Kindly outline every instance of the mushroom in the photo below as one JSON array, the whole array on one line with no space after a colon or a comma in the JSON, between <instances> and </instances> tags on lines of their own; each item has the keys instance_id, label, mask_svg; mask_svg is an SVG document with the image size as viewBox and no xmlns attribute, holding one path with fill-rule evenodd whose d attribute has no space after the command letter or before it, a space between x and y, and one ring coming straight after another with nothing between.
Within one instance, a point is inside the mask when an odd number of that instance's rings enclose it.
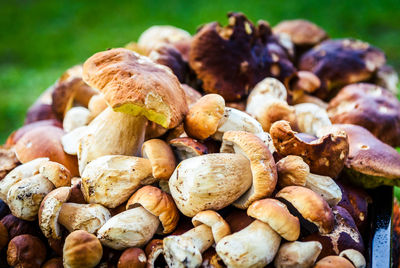
<instances>
[{"instance_id":1,"label":"mushroom","mask_svg":"<svg viewBox=\"0 0 400 268\"><path fill-rule=\"evenodd\" d=\"M212 246L213 242L217 243L224 237L230 234L230 227L219 214L211 210L200 211L195 217L192 218L192 222L195 227L181 235L175 235L164 238L163 242L163 246L165 259L169 267L199 267L202 263L202 253Z\"/></svg>"},{"instance_id":2,"label":"mushroom","mask_svg":"<svg viewBox=\"0 0 400 268\"><path fill-rule=\"evenodd\" d=\"M287 268L292 267L305 268L312 267L314 264L322 249L322 244L316 241L305 242L296 241L292 242L287 242L281 245L277 254L274 261L275 268Z\"/></svg>"},{"instance_id":3,"label":"mushroom","mask_svg":"<svg viewBox=\"0 0 400 268\"><path fill-rule=\"evenodd\" d=\"M76 128L62 136L61 141L63 148L64 152L70 155L74 155L75 157L78 153L79 145L81 139L86 136L88 131L87 132L88 128L87 126L83 126Z\"/></svg>"},{"instance_id":4,"label":"mushroom","mask_svg":"<svg viewBox=\"0 0 400 268\"><path fill-rule=\"evenodd\" d=\"M118 268L144 268L146 267L147 259L145 254L143 250L139 248L128 248L123 252L118 261Z\"/></svg>"},{"instance_id":5,"label":"mushroom","mask_svg":"<svg viewBox=\"0 0 400 268\"><path fill-rule=\"evenodd\" d=\"M328 108L328 103L312 95L305 93L303 94L294 100L292 100L292 103L293 105L305 103L312 103L316 105L325 110Z\"/></svg>"},{"instance_id":6,"label":"mushroom","mask_svg":"<svg viewBox=\"0 0 400 268\"><path fill-rule=\"evenodd\" d=\"M63 268L63 261L61 257L59 258L53 258L45 262L41 268Z\"/></svg>"},{"instance_id":7,"label":"mushroom","mask_svg":"<svg viewBox=\"0 0 400 268\"><path fill-rule=\"evenodd\" d=\"M288 57L286 50L281 44L276 36L273 35L270 26L265 22L261 20L256 28L242 13L228 13L229 24L223 28L215 22L204 25L196 34L193 38L190 49L189 62L190 66L195 72L198 78L203 82L202 86L205 92L210 93L217 93L224 97L225 101L234 101L242 99L257 83L266 77L273 76L283 81L295 73L295 69Z\"/></svg>"},{"instance_id":8,"label":"mushroom","mask_svg":"<svg viewBox=\"0 0 400 268\"><path fill-rule=\"evenodd\" d=\"M394 68L392 66L388 65L382 65L377 71L374 78L373 79L373 83L377 85L387 89L395 95L399 94L398 93L398 88L397 86L399 82L399 78L398 74Z\"/></svg>"},{"instance_id":9,"label":"mushroom","mask_svg":"<svg viewBox=\"0 0 400 268\"><path fill-rule=\"evenodd\" d=\"M319 194L330 206L334 206L338 204L342 199L342 194L341 190L334 180L327 176L323 176L315 174L310 173L309 166L305 163L301 157L292 155L290 155L283 158L276 163L279 178L278 183L283 189L283 187L295 185L296 186L303 186L310 189L315 192Z\"/></svg>"},{"instance_id":10,"label":"mushroom","mask_svg":"<svg viewBox=\"0 0 400 268\"><path fill-rule=\"evenodd\" d=\"M9 241L9 237L7 228L5 227L3 223L0 222L0 251L7 245Z\"/></svg>"},{"instance_id":11,"label":"mushroom","mask_svg":"<svg viewBox=\"0 0 400 268\"><path fill-rule=\"evenodd\" d=\"M309 165L311 173L328 176L334 178L338 175L343 168L345 162L348 154L349 145L346 133L343 131L332 131L318 139L308 142L301 139L291 128L288 122L284 121L278 121L273 124L270 131L270 134L277 152L283 156L292 155L297 155L302 157L304 161Z\"/></svg>"},{"instance_id":12,"label":"mushroom","mask_svg":"<svg viewBox=\"0 0 400 268\"><path fill-rule=\"evenodd\" d=\"M108 105L104 98L104 96L100 94L96 94L98 95L93 95L88 104L88 109L90 112L91 117L93 118L97 117L100 113L106 109Z\"/></svg>"},{"instance_id":13,"label":"mushroom","mask_svg":"<svg viewBox=\"0 0 400 268\"><path fill-rule=\"evenodd\" d=\"M14 150L10 147L6 145L2 146L0 146L0 180L1 180L12 170L18 166L19 162L15 154Z\"/></svg>"},{"instance_id":14,"label":"mushroom","mask_svg":"<svg viewBox=\"0 0 400 268\"><path fill-rule=\"evenodd\" d=\"M169 143L177 157L178 161L180 162L186 159L198 156L205 154L208 154L208 150L207 146L192 138L188 137L182 137L180 138L176 138L169 141Z\"/></svg>"},{"instance_id":15,"label":"mushroom","mask_svg":"<svg viewBox=\"0 0 400 268\"><path fill-rule=\"evenodd\" d=\"M30 107L27 112L25 118L24 124L26 125L37 122L47 120L55 120L59 122L60 122L55 113L53 112L51 104L45 103L36 103Z\"/></svg>"},{"instance_id":16,"label":"mushroom","mask_svg":"<svg viewBox=\"0 0 400 268\"><path fill-rule=\"evenodd\" d=\"M80 140L78 152L79 168L81 173L89 162L101 156L122 154L127 155L135 154L143 142L147 119L156 123L165 128L173 128L181 122L187 110L187 106L184 93L179 82L169 69L129 50L120 48L97 53L86 61L83 68L83 79L88 84L102 92L109 106L88 125L88 134Z\"/></svg>"},{"instance_id":17,"label":"mushroom","mask_svg":"<svg viewBox=\"0 0 400 268\"><path fill-rule=\"evenodd\" d=\"M321 129L320 134L321 135L327 132L336 131L345 131L348 137L350 150L345 163L345 170L348 175L348 179L355 184L367 188L374 188L381 185L400 185L400 156L395 149L379 140L363 127L350 124L335 124L330 127Z\"/></svg>"},{"instance_id":18,"label":"mushroom","mask_svg":"<svg viewBox=\"0 0 400 268\"><path fill-rule=\"evenodd\" d=\"M90 121L91 119L91 115L90 111L86 108L82 107L74 107L70 109L69 109L67 113L65 115L63 121L63 129L67 132L73 131L72 130L82 126L86 126Z\"/></svg>"},{"instance_id":19,"label":"mushroom","mask_svg":"<svg viewBox=\"0 0 400 268\"><path fill-rule=\"evenodd\" d=\"M329 234L333 230L334 226L334 215L332 212L332 210L324 199L320 195L309 189L304 187L298 186L287 186L278 192L275 197L283 201L287 204L293 206L297 210L295 214L299 214L307 221L313 223L312 227L308 226L306 221L301 223L305 225L305 228L312 230L315 225L321 234Z\"/></svg>"},{"instance_id":20,"label":"mushroom","mask_svg":"<svg viewBox=\"0 0 400 268\"><path fill-rule=\"evenodd\" d=\"M305 133L316 136L318 131L322 128L326 126L330 126L332 124L326 111L326 110L313 103L301 103L303 104L298 104L294 106L297 123L298 128L300 132Z\"/></svg>"},{"instance_id":21,"label":"mushroom","mask_svg":"<svg viewBox=\"0 0 400 268\"><path fill-rule=\"evenodd\" d=\"M351 261L355 268L365 268L366 266L366 261L364 257L359 251L352 249L348 249L341 252L340 252L339 256L347 259L350 261Z\"/></svg>"},{"instance_id":22,"label":"mushroom","mask_svg":"<svg viewBox=\"0 0 400 268\"><path fill-rule=\"evenodd\" d=\"M186 84L182 84L182 88L184 92L186 97L186 101L189 109L202 97L201 93L196 90L188 85Z\"/></svg>"},{"instance_id":23,"label":"mushroom","mask_svg":"<svg viewBox=\"0 0 400 268\"><path fill-rule=\"evenodd\" d=\"M240 154L234 154L220 153L218 154L209 154L191 158L182 161L177 167L169 180L169 188L176 204L181 213L189 217L193 217L199 212L205 210L219 210L231 204L249 189L252 183L252 176L249 159Z\"/></svg>"},{"instance_id":24,"label":"mushroom","mask_svg":"<svg viewBox=\"0 0 400 268\"><path fill-rule=\"evenodd\" d=\"M116 215L106 222L98 232L97 236L103 244L114 249L120 250L130 247L143 247L153 236L160 227L160 221L164 230L159 231L165 234L171 232L176 227L179 217L176 207L171 197L157 188L152 186L144 186L132 195L128 201L126 206L127 210Z\"/></svg>"},{"instance_id":25,"label":"mushroom","mask_svg":"<svg viewBox=\"0 0 400 268\"><path fill-rule=\"evenodd\" d=\"M54 187L56 188L64 186L70 186L71 184L71 174L67 168L61 164L54 162L50 161L46 161L46 162L41 163L39 167L39 173L48 180L53 183Z\"/></svg>"},{"instance_id":26,"label":"mushroom","mask_svg":"<svg viewBox=\"0 0 400 268\"><path fill-rule=\"evenodd\" d=\"M242 209L246 209L253 202L271 195L275 188L277 181L277 173L274 159L266 144L262 140L252 133L241 131L226 131L223 136L223 142L221 148L221 153L239 153L249 159L252 173L252 184L249 190L233 203L235 206Z\"/></svg>"},{"instance_id":27,"label":"mushroom","mask_svg":"<svg viewBox=\"0 0 400 268\"><path fill-rule=\"evenodd\" d=\"M152 166L150 160L133 156L113 155L107 155L97 158L89 163L82 174L82 192L85 199L88 203L93 203L100 204L109 208L114 208L125 202L145 181L151 183L154 181L152 174Z\"/></svg>"},{"instance_id":28,"label":"mushroom","mask_svg":"<svg viewBox=\"0 0 400 268\"><path fill-rule=\"evenodd\" d=\"M65 242L63 249L63 263L65 268L79 268L84 267L91 268L96 266L100 261L103 254L103 249L101 244L99 240L94 235L82 230L78 230L71 233L66 237Z\"/></svg>"},{"instance_id":29,"label":"mushroom","mask_svg":"<svg viewBox=\"0 0 400 268\"><path fill-rule=\"evenodd\" d=\"M153 239L147 244L145 248L145 252L147 257L147 268L165 267L166 263L163 254L163 240L159 239ZM162 264L159 263L162 262Z\"/></svg>"},{"instance_id":30,"label":"mushroom","mask_svg":"<svg viewBox=\"0 0 400 268\"><path fill-rule=\"evenodd\" d=\"M327 256L319 261L315 264L314 268L334 268L338 267L345 268L354 268L354 267L350 261L349 261L345 258L338 256Z\"/></svg>"},{"instance_id":31,"label":"mushroom","mask_svg":"<svg viewBox=\"0 0 400 268\"><path fill-rule=\"evenodd\" d=\"M34 236L27 234L23 234L25 235L16 236L9 242L7 252L7 261L10 266L15 267L26 267L39 268L44 262L46 258L46 248L42 241L38 238Z\"/></svg>"},{"instance_id":32,"label":"mushroom","mask_svg":"<svg viewBox=\"0 0 400 268\"><path fill-rule=\"evenodd\" d=\"M312 72L320 78L321 82L321 87L315 93L319 98L326 99L335 94L334 90L348 84L354 83L367 80L385 63L385 56L382 51L362 41L351 39L338 39L336 40L327 40L303 54L299 61L299 69Z\"/></svg>"},{"instance_id":33,"label":"mushroom","mask_svg":"<svg viewBox=\"0 0 400 268\"><path fill-rule=\"evenodd\" d=\"M8 239L10 240L17 236L23 235L24 234L28 234L32 235L37 236L39 235L40 231L36 229L36 226L32 225L31 222L20 219L11 214L7 215L1 219L0 223L6 228L8 235Z\"/></svg>"},{"instance_id":34,"label":"mushroom","mask_svg":"<svg viewBox=\"0 0 400 268\"><path fill-rule=\"evenodd\" d=\"M255 202L249 207L247 213L256 220L245 228L233 234L226 236L219 241L216 246L216 251L225 264L229 267L263 267L272 262L279 248L281 240L281 236L291 241L297 239L300 233L300 225L298 219L289 213L285 205L277 200L271 199L264 199Z\"/></svg>"},{"instance_id":35,"label":"mushroom","mask_svg":"<svg viewBox=\"0 0 400 268\"><path fill-rule=\"evenodd\" d=\"M152 170L152 175L155 179L160 180L168 180L172 174L176 166L175 157L170 146L164 141L160 139L151 139L143 143L142 148L142 154L144 158L149 159L151 164Z\"/></svg>"},{"instance_id":36,"label":"mushroom","mask_svg":"<svg viewBox=\"0 0 400 268\"><path fill-rule=\"evenodd\" d=\"M336 97L329 102L328 111L329 116L334 124L350 124L359 125L367 129L375 136L382 141L394 147L400 146L400 103L395 95L383 88L372 84L362 83L348 85L340 90Z\"/></svg>"}]
</instances>

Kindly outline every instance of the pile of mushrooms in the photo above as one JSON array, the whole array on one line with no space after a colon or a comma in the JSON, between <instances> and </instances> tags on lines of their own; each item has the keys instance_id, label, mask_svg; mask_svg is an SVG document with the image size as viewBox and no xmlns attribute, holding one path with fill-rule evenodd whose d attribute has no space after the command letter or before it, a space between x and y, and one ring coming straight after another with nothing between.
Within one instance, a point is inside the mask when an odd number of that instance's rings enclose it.
<instances>
[{"instance_id":1,"label":"pile of mushrooms","mask_svg":"<svg viewBox=\"0 0 400 268\"><path fill-rule=\"evenodd\" d=\"M72 67L44 93L28 111L25 125L12 133L0 150L0 266L31 267L354 267L365 267L368 256L364 241L368 232L368 204L373 202L364 189L385 185L400 185L400 156L392 146L400 145L400 107L393 84L398 75L386 64L383 52L365 42L349 39L332 40L319 26L304 20L283 21L273 28L264 20L254 24L241 13L228 13L229 25L222 26L215 22L203 25L193 37L184 30L171 26L152 26L141 35L138 42L94 54L81 65Z\"/></svg>"}]
</instances>

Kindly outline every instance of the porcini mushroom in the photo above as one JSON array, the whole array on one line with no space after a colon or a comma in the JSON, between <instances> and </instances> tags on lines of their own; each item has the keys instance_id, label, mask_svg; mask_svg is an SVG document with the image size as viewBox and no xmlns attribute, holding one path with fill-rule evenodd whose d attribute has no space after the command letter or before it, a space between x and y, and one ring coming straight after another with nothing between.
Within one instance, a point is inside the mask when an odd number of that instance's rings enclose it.
<instances>
[{"instance_id":1,"label":"porcini mushroom","mask_svg":"<svg viewBox=\"0 0 400 268\"><path fill-rule=\"evenodd\" d=\"M292 267L305 268L312 267L317 259L322 249L322 244L316 241L305 242L296 241L292 242L287 242L281 245L277 254L274 261L275 268L287 268Z\"/></svg>"},{"instance_id":2,"label":"porcini mushroom","mask_svg":"<svg viewBox=\"0 0 400 268\"><path fill-rule=\"evenodd\" d=\"M217 243L224 237L230 234L230 227L219 214L211 210L206 210L198 213L196 216L192 218L192 222L195 227L181 235L169 236L163 239L163 245L165 259L169 267L199 267L202 262L202 253L208 249L214 242Z\"/></svg>"},{"instance_id":3,"label":"porcini mushroom","mask_svg":"<svg viewBox=\"0 0 400 268\"><path fill-rule=\"evenodd\" d=\"M345 268L354 268L354 267L350 261L343 257L337 256L331 255L333 256L328 256L320 260L315 264L314 268L334 268L338 267Z\"/></svg>"},{"instance_id":4,"label":"porcini mushroom","mask_svg":"<svg viewBox=\"0 0 400 268\"><path fill-rule=\"evenodd\" d=\"M300 132L305 133L316 136L319 130L324 127L332 124L329 118L328 114L325 109L323 109L317 105L312 103L301 103L303 104L298 104L294 106L296 118L297 125Z\"/></svg>"},{"instance_id":5,"label":"porcini mushroom","mask_svg":"<svg viewBox=\"0 0 400 268\"><path fill-rule=\"evenodd\" d=\"M160 139L151 139L143 143L142 148L142 154L144 158L149 159L151 164L152 170L152 175L155 179L160 180L168 180L172 174L176 166L175 157L170 146L164 141Z\"/></svg>"},{"instance_id":6,"label":"porcini mushroom","mask_svg":"<svg viewBox=\"0 0 400 268\"><path fill-rule=\"evenodd\" d=\"M73 131L72 130L82 126L86 126L90 121L92 119L90 111L86 108L82 107L74 107L70 109L69 109L65 116L63 120L63 129L67 132Z\"/></svg>"},{"instance_id":7,"label":"porcini mushroom","mask_svg":"<svg viewBox=\"0 0 400 268\"><path fill-rule=\"evenodd\" d=\"M352 249L346 249L348 250L344 250L338 255L341 257L343 257L351 261L355 268L365 268L366 266L366 262L365 258L359 251Z\"/></svg>"},{"instance_id":8,"label":"porcini mushroom","mask_svg":"<svg viewBox=\"0 0 400 268\"><path fill-rule=\"evenodd\" d=\"M121 255L118 261L118 268L144 268L146 267L147 259L145 254L143 250L139 248L127 248Z\"/></svg>"},{"instance_id":9,"label":"porcini mushroom","mask_svg":"<svg viewBox=\"0 0 400 268\"><path fill-rule=\"evenodd\" d=\"M7 261L10 266L15 267L32 267L39 268L44 262L46 258L46 248L43 242L37 237L27 234L23 234L25 235L16 236L9 242L7 250Z\"/></svg>"},{"instance_id":10,"label":"porcini mushroom","mask_svg":"<svg viewBox=\"0 0 400 268\"><path fill-rule=\"evenodd\" d=\"M180 162L186 159L202 155L208 153L208 149L207 146L192 138L188 137L182 137L180 138L176 138L169 141L169 143L175 153L177 157L179 162Z\"/></svg>"}]
</instances>

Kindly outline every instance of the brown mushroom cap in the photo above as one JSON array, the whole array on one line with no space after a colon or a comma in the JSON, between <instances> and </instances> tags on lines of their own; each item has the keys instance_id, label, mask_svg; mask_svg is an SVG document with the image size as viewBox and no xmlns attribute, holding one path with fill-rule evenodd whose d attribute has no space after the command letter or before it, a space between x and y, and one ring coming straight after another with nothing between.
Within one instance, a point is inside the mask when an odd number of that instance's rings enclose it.
<instances>
[{"instance_id":1,"label":"brown mushroom cap","mask_svg":"<svg viewBox=\"0 0 400 268\"><path fill-rule=\"evenodd\" d=\"M71 186L71 179L72 177L70 172L66 167L59 163L50 161L45 161L47 162L42 163L39 168L39 173L53 183L56 188L64 186Z\"/></svg>"},{"instance_id":2,"label":"brown mushroom cap","mask_svg":"<svg viewBox=\"0 0 400 268\"><path fill-rule=\"evenodd\" d=\"M345 170L348 174L352 182L367 188L373 188L383 184L386 185L400 185L400 156L395 149L379 140L363 127L350 124L336 124L322 130L321 132L341 130L347 133L350 148L348 157L345 163Z\"/></svg>"},{"instance_id":3,"label":"brown mushroom cap","mask_svg":"<svg viewBox=\"0 0 400 268\"><path fill-rule=\"evenodd\" d=\"M200 226L198 225L204 224L210 227L212 232L215 243L217 243L224 237L230 234L231 233L230 228L230 227L226 221L216 212L211 210L206 210L198 213L192 218L192 222L195 227Z\"/></svg>"},{"instance_id":4,"label":"brown mushroom cap","mask_svg":"<svg viewBox=\"0 0 400 268\"><path fill-rule=\"evenodd\" d=\"M298 46L311 46L315 45L328 38L327 33L323 29L319 27L315 24L309 21L301 19L297 19L293 20L286 20L282 21L273 28L273 33L284 33L289 35L293 43Z\"/></svg>"},{"instance_id":5,"label":"brown mushroom cap","mask_svg":"<svg viewBox=\"0 0 400 268\"><path fill-rule=\"evenodd\" d=\"M301 157L293 155L289 155L279 160L276 164L278 176L278 184L282 187L293 185L301 186L305 186L307 177L310 173L309 166L305 163Z\"/></svg>"},{"instance_id":6,"label":"brown mushroom cap","mask_svg":"<svg viewBox=\"0 0 400 268\"><path fill-rule=\"evenodd\" d=\"M217 93L223 96L226 101L232 101L239 100L249 93L250 89L254 87L259 81L268 76L272 76L276 77L282 81L294 74L295 69L288 58L287 52L272 33L270 26L265 22L261 20L256 28L242 13L228 13L229 23L226 27L222 27L216 22L210 23L202 27L193 38L190 51L189 64L203 82L203 88L208 93Z\"/></svg>"},{"instance_id":7,"label":"brown mushroom cap","mask_svg":"<svg viewBox=\"0 0 400 268\"><path fill-rule=\"evenodd\" d=\"M298 186L288 186L279 191L276 195L277 198L282 198L288 202L296 208L303 218L317 225L319 232L324 233L324 234L329 233L333 230L334 222L334 217L331 209L325 200L321 196L309 189L304 187Z\"/></svg>"},{"instance_id":8,"label":"brown mushroom cap","mask_svg":"<svg viewBox=\"0 0 400 268\"><path fill-rule=\"evenodd\" d=\"M321 79L321 87L314 93L320 98L325 99L332 95L332 90L347 84L368 80L377 69L385 63L385 56L382 51L362 41L350 39L340 39L336 40L328 40L313 48L304 54L299 61L299 69L313 72Z\"/></svg>"},{"instance_id":9,"label":"brown mushroom cap","mask_svg":"<svg viewBox=\"0 0 400 268\"><path fill-rule=\"evenodd\" d=\"M147 259L145 254L143 250L139 248L128 248L123 252L118 261L118 268L144 268L146 267Z\"/></svg>"},{"instance_id":10,"label":"brown mushroom cap","mask_svg":"<svg viewBox=\"0 0 400 268\"><path fill-rule=\"evenodd\" d=\"M17 143L14 148L18 158L23 163L25 163L40 157L48 157L52 161L57 162L65 166L70 171L72 176L76 176L79 175L78 168L77 157L69 155L64 152L63 147L61 143L61 139L65 132L61 128L50 126L41 126L33 129L25 134Z\"/></svg>"},{"instance_id":11,"label":"brown mushroom cap","mask_svg":"<svg viewBox=\"0 0 400 268\"><path fill-rule=\"evenodd\" d=\"M142 206L149 212L155 216L159 218L160 222L162 223L163 229L162 233L165 234L169 233L173 231L177 225L179 219L179 215L178 210L171 196L158 188L151 186L144 186L137 191L131 196L126 205L126 209L130 209L135 207Z\"/></svg>"},{"instance_id":12,"label":"brown mushroom cap","mask_svg":"<svg viewBox=\"0 0 400 268\"><path fill-rule=\"evenodd\" d=\"M151 139L143 143L142 148L142 153L144 158L148 158L150 160L152 168L152 173L154 178L168 180L172 174L176 166L176 162L175 157L170 146L164 141L159 139Z\"/></svg>"},{"instance_id":13,"label":"brown mushroom cap","mask_svg":"<svg viewBox=\"0 0 400 268\"><path fill-rule=\"evenodd\" d=\"M345 258L344 257L336 256L327 256L319 261L315 264L314 268L338 268L336 267L345 268L354 268L353 264Z\"/></svg>"},{"instance_id":14,"label":"brown mushroom cap","mask_svg":"<svg viewBox=\"0 0 400 268\"><path fill-rule=\"evenodd\" d=\"M43 103L36 103L30 107L27 112L26 115L24 123L25 125L40 121L49 120L56 120L58 121L56 114L53 112L51 104Z\"/></svg>"},{"instance_id":15,"label":"brown mushroom cap","mask_svg":"<svg viewBox=\"0 0 400 268\"><path fill-rule=\"evenodd\" d=\"M332 122L336 124L351 124L363 126L382 141L392 146L400 146L400 104L395 95L383 88L372 84L362 83L347 85L329 102L328 110L328 114Z\"/></svg>"},{"instance_id":16,"label":"brown mushroom cap","mask_svg":"<svg viewBox=\"0 0 400 268\"><path fill-rule=\"evenodd\" d=\"M278 233L285 239L289 241L293 241L297 240L300 234L300 224L299 219L291 214L287 208L286 205L279 201L274 199L267 198L253 202L250 206L247 211L248 215L261 221L268 224L272 229Z\"/></svg>"},{"instance_id":17,"label":"brown mushroom cap","mask_svg":"<svg viewBox=\"0 0 400 268\"><path fill-rule=\"evenodd\" d=\"M41 268L63 268L63 261L61 257L57 258L53 258L45 262Z\"/></svg>"},{"instance_id":18,"label":"brown mushroom cap","mask_svg":"<svg viewBox=\"0 0 400 268\"><path fill-rule=\"evenodd\" d=\"M38 238L34 236L27 234L23 234L25 235L16 236L9 242L7 252L7 261L10 266L17 267L40 267L45 260L46 256L46 248L42 241Z\"/></svg>"},{"instance_id":19,"label":"brown mushroom cap","mask_svg":"<svg viewBox=\"0 0 400 268\"><path fill-rule=\"evenodd\" d=\"M184 115L187 111L187 106L184 93L178 80L171 72L168 68L153 62L149 59L127 49L119 48L97 53L88 59L83 66L83 78L85 82L98 89L103 93L108 104L116 111L122 112L134 115L142 115L166 128L172 128L178 125L182 120Z\"/></svg>"},{"instance_id":20,"label":"brown mushroom cap","mask_svg":"<svg viewBox=\"0 0 400 268\"><path fill-rule=\"evenodd\" d=\"M308 142L301 140L291 128L288 122L284 121L277 121L272 126L270 132L275 147L279 154L284 156L291 155L297 155L302 157L304 161L309 165L311 173L328 176L334 178L339 174L343 167L348 154L349 146L346 133L343 131L338 131L332 132L314 141Z\"/></svg>"}]
</instances>

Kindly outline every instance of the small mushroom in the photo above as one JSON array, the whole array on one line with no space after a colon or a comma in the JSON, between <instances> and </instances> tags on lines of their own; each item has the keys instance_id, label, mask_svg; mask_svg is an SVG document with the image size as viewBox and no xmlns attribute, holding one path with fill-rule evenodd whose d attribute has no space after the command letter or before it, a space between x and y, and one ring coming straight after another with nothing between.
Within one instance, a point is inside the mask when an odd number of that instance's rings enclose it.
<instances>
[{"instance_id":1,"label":"small mushroom","mask_svg":"<svg viewBox=\"0 0 400 268\"><path fill-rule=\"evenodd\" d=\"M345 268L354 268L354 267L350 261L349 261L345 258L338 256L327 256L319 261L315 264L314 268L334 268L338 267Z\"/></svg>"},{"instance_id":2,"label":"small mushroom","mask_svg":"<svg viewBox=\"0 0 400 268\"><path fill-rule=\"evenodd\" d=\"M128 248L123 252L118 261L118 268L144 268L146 267L147 259L145 254L143 250L139 248Z\"/></svg>"},{"instance_id":3,"label":"small mushroom","mask_svg":"<svg viewBox=\"0 0 400 268\"><path fill-rule=\"evenodd\" d=\"M305 268L312 267L317 259L322 249L322 244L316 241L305 242L296 241L292 242L287 242L281 245L277 254L274 261L275 268L287 268L292 267Z\"/></svg>"},{"instance_id":4,"label":"small mushroom","mask_svg":"<svg viewBox=\"0 0 400 268\"><path fill-rule=\"evenodd\" d=\"M253 202L271 195L275 188L277 181L277 173L274 159L266 144L262 140L252 133L241 131L228 131L224 133L221 149L221 153L239 153L249 159L252 173L252 185L249 190L233 203L235 206L242 209L246 209Z\"/></svg>"},{"instance_id":5,"label":"small mushroom","mask_svg":"<svg viewBox=\"0 0 400 268\"><path fill-rule=\"evenodd\" d=\"M334 180L329 177L310 173L309 166L305 163L301 157L297 156L290 155L283 158L277 162L278 178L279 176L278 184L282 187L290 186L294 185L299 186L303 186L312 190L317 193L331 206L335 206L340 202L342 198L342 194L341 190Z\"/></svg>"},{"instance_id":6,"label":"small mushroom","mask_svg":"<svg viewBox=\"0 0 400 268\"><path fill-rule=\"evenodd\" d=\"M107 104L102 94L98 94L93 96L92 97L88 104L88 108L90 112L92 118L93 118L97 117L100 113L106 109L108 105Z\"/></svg>"},{"instance_id":7,"label":"small mushroom","mask_svg":"<svg viewBox=\"0 0 400 268\"><path fill-rule=\"evenodd\" d=\"M191 158L182 161L177 167L169 180L169 187L173 198L178 208L185 216L192 217L201 211L210 209L215 210L221 209L231 204L236 200L250 188L252 181L252 176L249 159L240 154L234 154L220 153L218 154L209 154Z\"/></svg>"},{"instance_id":8,"label":"small mushroom","mask_svg":"<svg viewBox=\"0 0 400 268\"><path fill-rule=\"evenodd\" d=\"M305 103L301 104L294 105L295 112L298 128L300 132L309 134L315 136L320 129L326 126L330 126L332 124L329 118L328 114L325 109L323 109L317 105L312 103Z\"/></svg>"},{"instance_id":9,"label":"small mushroom","mask_svg":"<svg viewBox=\"0 0 400 268\"><path fill-rule=\"evenodd\" d=\"M64 186L70 186L71 184L71 174L67 168L61 164L60 164L56 162L48 161L41 164L40 163L39 172L40 174L51 182L52 182L55 188L61 187Z\"/></svg>"},{"instance_id":10,"label":"small mushroom","mask_svg":"<svg viewBox=\"0 0 400 268\"><path fill-rule=\"evenodd\" d=\"M350 261L351 261L355 268L365 268L366 266L366 262L365 258L359 251L352 249L348 249L341 252L340 252L339 256L347 259Z\"/></svg>"},{"instance_id":11,"label":"small mushroom","mask_svg":"<svg viewBox=\"0 0 400 268\"><path fill-rule=\"evenodd\" d=\"M178 161L180 162L186 159L198 156L205 154L208 154L208 150L207 146L192 138L188 137L182 137L180 138L176 138L169 141L169 143L177 157Z\"/></svg>"},{"instance_id":12,"label":"small mushroom","mask_svg":"<svg viewBox=\"0 0 400 268\"><path fill-rule=\"evenodd\" d=\"M63 249L63 263L65 268L79 268L84 267L91 268L96 266L100 261L103 254L103 249L101 244L99 240L94 235L82 230L78 230L71 233L66 237L65 242Z\"/></svg>"},{"instance_id":13,"label":"small mushroom","mask_svg":"<svg viewBox=\"0 0 400 268\"><path fill-rule=\"evenodd\" d=\"M230 234L230 227L219 214L211 210L205 210L197 214L192 219L193 225L196 227L180 235L175 235L164 238L163 242L163 246L165 259L169 267L199 267L202 262L202 253L212 246L213 242L217 243L224 237Z\"/></svg>"},{"instance_id":14,"label":"small mushroom","mask_svg":"<svg viewBox=\"0 0 400 268\"><path fill-rule=\"evenodd\" d=\"M303 140L296 135L297 133L292 130L288 122L284 121L278 121L273 124L270 131L270 134L277 152L283 156L292 155L297 155L302 157L304 161L309 165L311 173L328 176L334 178L338 175L343 168L345 162L348 154L349 145L346 133L343 131L332 131L318 139L308 142Z\"/></svg>"},{"instance_id":15,"label":"small mushroom","mask_svg":"<svg viewBox=\"0 0 400 268\"><path fill-rule=\"evenodd\" d=\"M281 190L276 194L276 198L278 198L293 206L298 212L294 214L300 214L306 221L310 222L317 227L321 234L328 234L333 230L334 226L334 216L332 210L324 199L318 194L307 188L299 186L287 186ZM307 228L306 224L303 225Z\"/></svg>"},{"instance_id":16,"label":"small mushroom","mask_svg":"<svg viewBox=\"0 0 400 268\"><path fill-rule=\"evenodd\" d=\"M168 180L172 174L176 166L176 162L175 157L171 148L166 142L160 139L152 139L144 142L142 146L142 154L144 158L149 159L151 164L152 170L152 175L155 179L160 180Z\"/></svg>"},{"instance_id":17,"label":"small mushroom","mask_svg":"<svg viewBox=\"0 0 400 268\"><path fill-rule=\"evenodd\" d=\"M82 193L88 203L95 203L100 204L109 208L114 208L125 202L141 185L143 181L151 182L155 180L152 177L152 168L150 160L133 156L113 155L106 155L91 161L86 167L82 175Z\"/></svg>"},{"instance_id":18,"label":"small mushroom","mask_svg":"<svg viewBox=\"0 0 400 268\"><path fill-rule=\"evenodd\" d=\"M44 262L46 258L46 248L42 241L38 238L34 236L27 234L23 234L25 235L16 236L9 242L7 252L7 261L10 266L15 267L26 267L39 268Z\"/></svg>"},{"instance_id":19,"label":"small mushroom","mask_svg":"<svg viewBox=\"0 0 400 268\"><path fill-rule=\"evenodd\" d=\"M85 126L90 122L91 118L91 114L89 110L87 108L83 107L74 107L70 109L69 109L67 113L65 115L63 121L63 129L67 132L73 131L72 130L82 126Z\"/></svg>"},{"instance_id":20,"label":"small mushroom","mask_svg":"<svg viewBox=\"0 0 400 268\"><path fill-rule=\"evenodd\" d=\"M164 267L167 265L164 258L163 251L164 253L163 246L163 240L159 239L153 239L147 244L145 248L145 252L147 257L147 263L146 267L149 268Z\"/></svg>"}]
</instances>

